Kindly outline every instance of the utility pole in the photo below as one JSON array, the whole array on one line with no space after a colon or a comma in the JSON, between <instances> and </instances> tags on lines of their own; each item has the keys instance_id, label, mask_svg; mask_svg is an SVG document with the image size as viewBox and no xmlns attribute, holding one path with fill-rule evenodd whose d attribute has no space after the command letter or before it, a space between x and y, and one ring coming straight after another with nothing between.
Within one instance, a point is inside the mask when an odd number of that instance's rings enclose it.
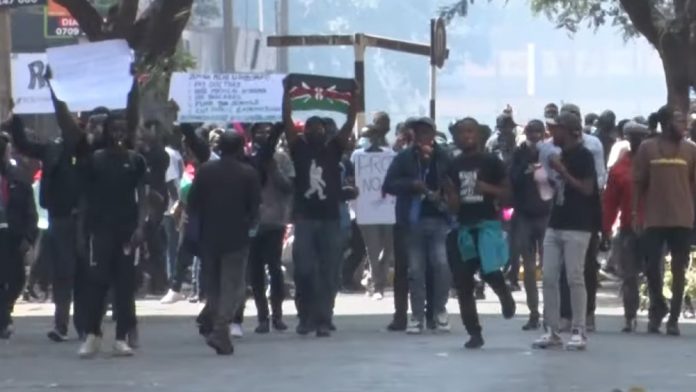
<instances>
[{"instance_id":1,"label":"utility pole","mask_svg":"<svg viewBox=\"0 0 696 392\"><path fill-rule=\"evenodd\" d=\"M234 21L234 0L223 0L223 19L224 51L224 71L229 73L234 72L235 66L235 53L236 47Z\"/></svg>"},{"instance_id":2,"label":"utility pole","mask_svg":"<svg viewBox=\"0 0 696 392\"><path fill-rule=\"evenodd\" d=\"M277 15L278 23L276 34L280 36L287 36L289 33L289 11L288 0L278 0L277 5ZM281 73L288 73L289 69L288 52L288 47L278 47L277 60L277 71Z\"/></svg>"},{"instance_id":3,"label":"utility pole","mask_svg":"<svg viewBox=\"0 0 696 392\"><path fill-rule=\"evenodd\" d=\"M11 83L12 79L11 74L11 45L12 47L10 8L0 8L0 121L4 121L9 116L11 97Z\"/></svg>"}]
</instances>

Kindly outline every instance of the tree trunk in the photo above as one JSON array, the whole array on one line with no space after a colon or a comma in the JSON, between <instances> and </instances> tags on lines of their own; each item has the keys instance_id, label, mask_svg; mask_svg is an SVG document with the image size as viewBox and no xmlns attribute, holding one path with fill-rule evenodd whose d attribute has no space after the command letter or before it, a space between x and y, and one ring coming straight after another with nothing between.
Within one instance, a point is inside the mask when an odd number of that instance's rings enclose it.
<instances>
[{"instance_id":1,"label":"tree trunk","mask_svg":"<svg viewBox=\"0 0 696 392\"><path fill-rule=\"evenodd\" d=\"M668 94L667 97L667 103L675 109L678 109L685 114L689 112L690 104L689 91L691 86L690 69L690 46L688 40L682 35L676 35L667 33L661 39L659 51L662 60Z\"/></svg>"}]
</instances>

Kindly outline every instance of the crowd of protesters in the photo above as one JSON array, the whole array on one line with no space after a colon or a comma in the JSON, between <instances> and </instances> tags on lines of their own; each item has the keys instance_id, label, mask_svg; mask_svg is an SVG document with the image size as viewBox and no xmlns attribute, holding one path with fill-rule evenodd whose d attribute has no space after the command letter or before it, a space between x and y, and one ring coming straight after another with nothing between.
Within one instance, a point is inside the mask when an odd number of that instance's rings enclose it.
<instances>
[{"instance_id":1,"label":"crowd of protesters","mask_svg":"<svg viewBox=\"0 0 696 392\"><path fill-rule=\"evenodd\" d=\"M0 338L9 339L14 332L12 309L23 291L32 298L39 274L34 267L25 286L25 257L35 247L35 265L47 270L55 308L54 324L47 337L56 342L69 341L70 307L82 357L92 358L101 350L102 320L109 306L116 323L114 355L131 356L139 345L135 293L162 295L161 303L170 304L186 299L185 283L192 283L188 300L206 302L197 319L199 332L219 355L233 354L232 338L241 336L245 301L250 286L258 314L257 334L288 330L282 309L288 290L283 253L290 242L298 334L329 337L336 328L333 318L337 292L365 285L371 298L381 301L393 275L395 317L386 329L414 334L451 331L446 305L454 289L462 321L470 337L464 347L474 349L485 345L475 303L488 285L500 300L503 318L510 319L517 313L512 291L518 291L521 274L530 317L521 328L526 331L546 330L532 347L585 350L588 334L596 329L595 314L600 265L597 254L613 245L611 269L620 276L625 315L624 333L636 332L641 274L646 277L650 303L648 333L658 333L667 315L666 334L678 335L694 221L696 145L687 139L687 114L666 106L649 116L619 121L611 110L583 117L579 106L547 104L541 116L520 128L509 106L497 119L494 133L470 116L454 122L449 127L452 144L430 118L411 118L396 127L393 146L386 141L391 128L389 115L379 112L355 140L356 104L351 104L345 123L339 128L331 118L311 117L302 124L294 122L287 85L281 123L236 124L227 129L184 123L168 134L163 123L140 119L136 78L125 112L98 108L78 119L52 94L61 137L49 142L35 141L17 115L3 123L0 149ZM355 183L354 153L381 153L387 151L396 153L383 182L383 194L395 196L395 225L357 225L349 205L361 192ZM665 255L670 254L672 297L668 307L663 296ZM37 204L31 182L35 172L40 179ZM39 231L39 214L46 210L48 227ZM544 303L541 311L537 284L541 272ZM270 304L265 290L270 282ZM565 343L560 334L571 333Z\"/></svg>"}]
</instances>

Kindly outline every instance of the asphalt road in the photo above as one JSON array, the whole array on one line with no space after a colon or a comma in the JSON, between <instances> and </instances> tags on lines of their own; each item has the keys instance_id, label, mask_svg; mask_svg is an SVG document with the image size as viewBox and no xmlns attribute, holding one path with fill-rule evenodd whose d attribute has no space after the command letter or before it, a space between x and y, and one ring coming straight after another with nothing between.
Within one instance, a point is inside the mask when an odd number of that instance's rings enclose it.
<instances>
[{"instance_id":1,"label":"asphalt road","mask_svg":"<svg viewBox=\"0 0 696 392\"><path fill-rule=\"evenodd\" d=\"M103 355L93 360L79 360L76 354L79 342L51 343L44 337L51 322L52 305L42 304L19 304L16 314L17 334L9 341L0 341L0 391L142 391L274 391L396 391L400 392L423 391L579 391L600 392L635 390L675 392L696 390L696 324L684 323L681 338L640 334L629 336L619 333L622 323L621 310L614 295L603 294L599 302L598 332L591 335L587 352L531 351L530 344L540 333L522 332L520 328L526 319L522 293L517 294L520 316L508 322L498 315L499 307L493 300L480 302L486 345L480 352L465 351L462 347L466 337L456 312L456 301L449 301L454 330L448 335L428 334L416 337L384 331L392 309L391 296L379 303L358 295L343 295L338 299L336 324L339 329L330 339L302 338L290 332L258 336L251 332L255 326L253 301L249 303L245 325L248 331L244 338L236 342L236 354L231 357L216 357L196 333L193 320L199 306L186 303L164 306L153 300L138 302L142 348L134 358L110 358L113 324L108 322ZM296 323L295 317L290 314L287 318L292 328ZM292 314L293 305L286 302L287 313ZM639 328L645 331L644 317Z\"/></svg>"}]
</instances>

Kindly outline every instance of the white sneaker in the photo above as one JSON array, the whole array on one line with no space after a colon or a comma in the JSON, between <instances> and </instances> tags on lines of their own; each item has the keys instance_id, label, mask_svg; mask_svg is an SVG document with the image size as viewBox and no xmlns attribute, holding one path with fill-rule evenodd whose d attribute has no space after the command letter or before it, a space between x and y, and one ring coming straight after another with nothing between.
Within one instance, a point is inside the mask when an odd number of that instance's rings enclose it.
<instances>
[{"instance_id":1,"label":"white sneaker","mask_svg":"<svg viewBox=\"0 0 696 392\"><path fill-rule=\"evenodd\" d=\"M572 333L570 340L566 344L566 350L571 351L584 351L587 346L587 339L583 332L575 328Z\"/></svg>"},{"instance_id":2,"label":"white sneaker","mask_svg":"<svg viewBox=\"0 0 696 392\"><path fill-rule=\"evenodd\" d=\"M125 341L118 340L114 342L113 349L113 355L116 357L129 357L134 355L134 351L133 350Z\"/></svg>"},{"instance_id":3,"label":"white sneaker","mask_svg":"<svg viewBox=\"0 0 696 392\"><path fill-rule=\"evenodd\" d=\"M384 295L381 293L377 292L373 294L371 298L376 301L380 301L384 299Z\"/></svg>"},{"instance_id":4,"label":"white sneaker","mask_svg":"<svg viewBox=\"0 0 696 392\"><path fill-rule=\"evenodd\" d=\"M443 312L443 313L438 314L436 318L436 322L437 332L444 333L449 333L451 330L449 319L447 312Z\"/></svg>"},{"instance_id":5,"label":"white sneaker","mask_svg":"<svg viewBox=\"0 0 696 392\"><path fill-rule=\"evenodd\" d=\"M85 359L93 358L95 356L99 353L101 345L101 338L93 334L89 334L84 341L81 346L78 352L79 357Z\"/></svg>"},{"instance_id":6,"label":"white sneaker","mask_svg":"<svg viewBox=\"0 0 696 392\"><path fill-rule=\"evenodd\" d=\"M234 338L242 338L244 334L243 329L241 324L232 323L230 326L230 335Z\"/></svg>"},{"instance_id":7,"label":"white sneaker","mask_svg":"<svg viewBox=\"0 0 696 392\"><path fill-rule=\"evenodd\" d=\"M160 301L161 304L173 304L177 302L185 300L186 297L182 294L174 291L170 289L167 293Z\"/></svg>"},{"instance_id":8,"label":"white sneaker","mask_svg":"<svg viewBox=\"0 0 696 392\"><path fill-rule=\"evenodd\" d=\"M422 334L424 329L423 324L424 323L412 319L409 323L409 324L406 330L406 333L410 335L418 335Z\"/></svg>"},{"instance_id":9,"label":"white sneaker","mask_svg":"<svg viewBox=\"0 0 696 392\"><path fill-rule=\"evenodd\" d=\"M557 333L553 332L548 332L540 338L532 343L532 349L544 349L559 348L563 346L563 342L561 338Z\"/></svg>"}]
</instances>

